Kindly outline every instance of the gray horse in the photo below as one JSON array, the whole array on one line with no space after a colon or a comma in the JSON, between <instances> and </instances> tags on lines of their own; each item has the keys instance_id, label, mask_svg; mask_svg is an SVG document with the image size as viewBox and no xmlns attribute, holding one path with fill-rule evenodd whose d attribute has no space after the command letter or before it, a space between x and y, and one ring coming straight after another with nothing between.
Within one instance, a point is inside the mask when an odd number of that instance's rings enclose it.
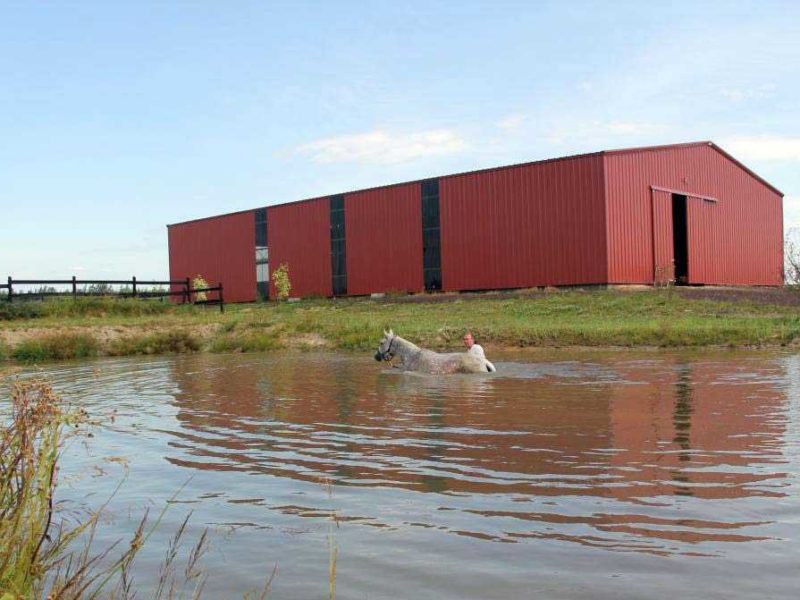
<instances>
[{"instance_id":1,"label":"gray horse","mask_svg":"<svg viewBox=\"0 0 800 600\"><path fill-rule=\"evenodd\" d=\"M484 358L473 355L466 352L441 354L421 348L395 334L390 329L389 333L385 331L377 351L374 356L376 361L392 361L393 358L398 357L400 361L399 368L408 371L417 371L432 374L471 373L494 372L496 370L493 364Z\"/></svg>"}]
</instances>

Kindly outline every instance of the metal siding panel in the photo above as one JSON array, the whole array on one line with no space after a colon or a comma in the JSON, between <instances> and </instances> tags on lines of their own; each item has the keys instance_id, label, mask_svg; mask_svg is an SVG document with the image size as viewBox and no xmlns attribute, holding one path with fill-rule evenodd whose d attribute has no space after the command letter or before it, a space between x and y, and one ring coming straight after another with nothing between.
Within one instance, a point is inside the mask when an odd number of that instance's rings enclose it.
<instances>
[{"instance_id":1,"label":"metal siding panel","mask_svg":"<svg viewBox=\"0 0 800 600\"><path fill-rule=\"evenodd\" d=\"M783 250L782 197L768 186L711 146L696 145L654 150L647 149L605 155L609 238L608 265L610 283L651 283L652 267L649 251L653 246L651 217L649 207L651 185L715 197L719 200L714 210L713 233L714 244L713 257L707 256L708 250L704 245L699 250L710 264L695 261L695 269L701 268L704 282L729 285L782 285Z\"/></svg>"},{"instance_id":2,"label":"metal siding panel","mask_svg":"<svg viewBox=\"0 0 800 600\"><path fill-rule=\"evenodd\" d=\"M672 206L672 194L661 191L652 191L653 236L654 242L652 255L653 259L652 265L653 271L652 282L662 282L672 279L674 274L674 252Z\"/></svg>"},{"instance_id":3,"label":"metal siding panel","mask_svg":"<svg viewBox=\"0 0 800 600\"><path fill-rule=\"evenodd\" d=\"M602 284L606 282L606 235L602 155L590 155L576 158L440 178L440 189L443 289L448 290L495 289L556 285Z\"/></svg>"},{"instance_id":4,"label":"metal siding panel","mask_svg":"<svg viewBox=\"0 0 800 600\"><path fill-rule=\"evenodd\" d=\"M231 302L246 302L255 300L256 294L254 210L208 219L170 226L168 232L170 279L176 280L201 275L210 283L223 282L225 300Z\"/></svg>"},{"instance_id":5,"label":"metal siding panel","mask_svg":"<svg viewBox=\"0 0 800 600\"><path fill-rule=\"evenodd\" d=\"M324 296L332 296L330 240L330 213L329 198L325 197L305 202L269 207L267 220L270 261L270 271L274 272L283 262L288 265L292 288L291 297ZM273 298L275 291L274 286L271 282L270 293Z\"/></svg>"},{"instance_id":6,"label":"metal siding panel","mask_svg":"<svg viewBox=\"0 0 800 600\"><path fill-rule=\"evenodd\" d=\"M421 183L389 187L348 194L345 198L346 248L348 280L348 294L353 295L364 295L376 292L400 291L409 292L424 291L423 274L421 199Z\"/></svg>"}]
</instances>

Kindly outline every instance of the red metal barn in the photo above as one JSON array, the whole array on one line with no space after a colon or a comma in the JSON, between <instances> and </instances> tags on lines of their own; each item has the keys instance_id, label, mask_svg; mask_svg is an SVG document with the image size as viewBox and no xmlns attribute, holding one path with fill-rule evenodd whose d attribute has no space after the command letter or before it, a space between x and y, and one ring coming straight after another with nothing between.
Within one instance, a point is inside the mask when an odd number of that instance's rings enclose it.
<instances>
[{"instance_id":1,"label":"red metal barn","mask_svg":"<svg viewBox=\"0 0 800 600\"><path fill-rule=\"evenodd\" d=\"M709 141L694 143L601 152L479 171L283 204L169 226L170 276L175 280L200 274L210 282L222 281L230 301L254 301L259 295L275 297L269 274L281 264L288 264L293 297L363 295L374 293L503 289L545 286L608 284L653 284L670 278L681 284L750 285L782 285L782 193Z\"/></svg>"}]
</instances>

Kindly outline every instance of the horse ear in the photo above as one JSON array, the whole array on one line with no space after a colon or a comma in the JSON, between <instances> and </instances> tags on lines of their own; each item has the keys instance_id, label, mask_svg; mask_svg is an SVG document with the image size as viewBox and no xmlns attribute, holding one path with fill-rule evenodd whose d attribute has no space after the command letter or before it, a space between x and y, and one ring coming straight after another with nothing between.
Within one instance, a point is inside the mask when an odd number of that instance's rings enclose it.
<instances>
[{"instance_id":1,"label":"horse ear","mask_svg":"<svg viewBox=\"0 0 800 600\"><path fill-rule=\"evenodd\" d=\"M388 337L390 335L386 330L385 328L383 331L383 333L384 337Z\"/></svg>"},{"instance_id":2,"label":"horse ear","mask_svg":"<svg viewBox=\"0 0 800 600\"><path fill-rule=\"evenodd\" d=\"M389 332L389 336L394 336L394 333L392 329L390 328Z\"/></svg>"}]
</instances>

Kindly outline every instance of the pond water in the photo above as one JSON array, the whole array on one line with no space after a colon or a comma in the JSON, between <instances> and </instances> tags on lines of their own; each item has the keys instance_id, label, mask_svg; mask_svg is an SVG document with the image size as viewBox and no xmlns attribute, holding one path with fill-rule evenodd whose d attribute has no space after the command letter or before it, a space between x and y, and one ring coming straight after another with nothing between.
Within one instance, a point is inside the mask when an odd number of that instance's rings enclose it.
<instances>
[{"instance_id":1,"label":"pond water","mask_svg":"<svg viewBox=\"0 0 800 600\"><path fill-rule=\"evenodd\" d=\"M119 459L127 460L129 473L110 502L97 537L99 547L130 534L146 506L157 512L177 493L155 535L137 560L137 580L145 590L154 580L169 537L190 510L189 539L210 527L213 546L204 561L208 571L207 598L233 598L260 587L277 565L270 598L328 598L331 548L335 548L337 598L489 598L794 597L800 582L800 355L785 353L746 352L665 353L552 351L499 356L497 375L430 377L387 371L368 356L328 354L201 355L146 359L107 360L47 367L44 372L66 399L103 419L91 438L71 443L64 456L59 497L75 506L98 506L112 494L124 475Z\"/></svg>"}]
</instances>

